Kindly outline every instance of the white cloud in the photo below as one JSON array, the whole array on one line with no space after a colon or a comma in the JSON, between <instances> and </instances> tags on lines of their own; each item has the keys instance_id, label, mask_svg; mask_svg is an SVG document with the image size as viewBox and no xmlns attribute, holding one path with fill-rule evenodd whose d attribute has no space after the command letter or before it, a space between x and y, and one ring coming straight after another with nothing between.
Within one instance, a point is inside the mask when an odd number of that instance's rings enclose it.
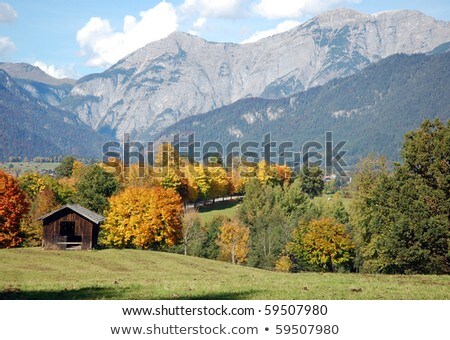
<instances>
[{"instance_id":1,"label":"white cloud","mask_svg":"<svg viewBox=\"0 0 450 340\"><path fill-rule=\"evenodd\" d=\"M0 3L0 23L10 23L14 21L17 17L17 13L12 6L7 3Z\"/></svg>"},{"instance_id":2,"label":"white cloud","mask_svg":"<svg viewBox=\"0 0 450 340\"><path fill-rule=\"evenodd\" d=\"M0 3L0 23L12 23L17 17L17 13L12 7L12 6L7 3ZM16 49L14 42L8 37L4 37L0 36L0 56L4 56L14 52Z\"/></svg>"},{"instance_id":3,"label":"white cloud","mask_svg":"<svg viewBox=\"0 0 450 340\"><path fill-rule=\"evenodd\" d=\"M223 18L233 18L242 17L243 13L243 5L249 1L247 0L214 0L216 1L208 0L185 0L183 4L180 7L181 12L189 15L198 14L202 17Z\"/></svg>"},{"instance_id":4,"label":"white cloud","mask_svg":"<svg viewBox=\"0 0 450 340\"><path fill-rule=\"evenodd\" d=\"M11 53L15 51L16 49L16 47L12 40L8 37L0 37L0 56L3 56Z\"/></svg>"},{"instance_id":5,"label":"white cloud","mask_svg":"<svg viewBox=\"0 0 450 340\"><path fill-rule=\"evenodd\" d=\"M61 79L64 78L75 78L74 66L65 67L59 68L54 65L49 65L41 61L37 61L33 63L33 65L39 68L46 73L51 76L55 78Z\"/></svg>"},{"instance_id":6,"label":"white cloud","mask_svg":"<svg viewBox=\"0 0 450 340\"><path fill-rule=\"evenodd\" d=\"M292 20L287 20L277 25L275 28L263 31L258 31L255 33L250 37L241 42L242 44L255 42L261 39L280 33L287 31L301 24L300 23L300 22Z\"/></svg>"},{"instance_id":7,"label":"white cloud","mask_svg":"<svg viewBox=\"0 0 450 340\"><path fill-rule=\"evenodd\" d=\"M142 47L151 42L164 38L177 29L178 25L178 21L176 11L174 7L171 3L161 2L149 10L140 12L140 20L128 14L124 19L123 31L118 32L113 29L109 20L96 17L92 17L87 24L77 32L77 41L81 48L81 54L88 58L87 65L94 67L106 67L115 63L128 54Z\"/></svg>"},{"instance_id":8,"label":"white cloud","mask_svg":"<svg viewBox=\"0 0 450 340\"><path fill-rule=\"evenodd\" d=\"M194 22L193 27L196 29L200 29L204 26L206 22L206 18L202 17L200 17Z\"/></svg>"},{"instance_id":9,"label":"white cloud","mask_svg":"<svg viewBox=\"0 0 450 340\"><path fill-rule=\"evenodd\" d=\"M292 18L298 18L307 15L316 14L320 12L331 8L337 5L342 5L346 3L356 3L361 1L359 0L259 0L259 3L253 5L253 11L261 16L269 19Z\"/></svg>"}]
</instances>

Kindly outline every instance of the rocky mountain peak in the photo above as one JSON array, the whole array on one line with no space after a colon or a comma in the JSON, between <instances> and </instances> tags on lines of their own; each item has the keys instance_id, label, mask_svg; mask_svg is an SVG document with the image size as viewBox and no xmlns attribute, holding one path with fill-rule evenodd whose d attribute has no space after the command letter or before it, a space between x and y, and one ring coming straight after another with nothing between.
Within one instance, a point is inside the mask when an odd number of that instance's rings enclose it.
<instances>
[{"instance_id":1,"label":"rocky mountain peak","mask_svg":"<svg viewBox=\"0 0 450 340\"><path fill-rule=\"evenodd\" d=\"M315 17L311 20L316 22L322 26L329 27L334 27L336 26L341 27L344 25L361 21L366 20L370 20L371 15L362 13L358 11L351 9L341 8L327 11Z\"/></svg>"},{"instance_id":2,"label":"rocky mountain peak","mask_svg":"<svg viewBox=\"0 0 450 340\"><path fill-rule=\"evenodd\" d=\"M83 78L76 84L64 106L79 116L81 120L98 130L107 131L119 138L125 131L139 135L145 131L156 132L188 116L206 112L246 97L281 98L340 77L348 76L381 59L397 53L413 54L430 52L440 45L450 41L450 23L436 20L417 11L390 11L372 15L346 9L340 9L326 12L289 31L249 44L214 43L183 32L174 32L166 38L149 44L131 54L103 73Z\"/></svg>"}]
</instances>

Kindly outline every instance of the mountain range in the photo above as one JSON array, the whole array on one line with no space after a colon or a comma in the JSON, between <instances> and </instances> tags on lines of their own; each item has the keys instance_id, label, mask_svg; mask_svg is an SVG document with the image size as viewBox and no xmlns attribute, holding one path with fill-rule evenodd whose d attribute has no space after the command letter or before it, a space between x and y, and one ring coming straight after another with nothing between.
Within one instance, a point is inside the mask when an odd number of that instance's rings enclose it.
<instances>
[{"instance_id":1,"label":"mountain range","mask_svg":"<svg viewBox=\"0 0 450 340\"><path fill-rule=\"evenodd\" d=\"M101 147L106 138L101 136L81 121L73 113L67 112L53 106L47 102L39 100L34 97L3 70L0 71L0 161L5 161L11 156L33 158L39 156L54 156L72 154L87 157L101 157Z\"/></svg>"},{"instance_id":2,"label":"mountain range","mask_svg":"<svg viewBox=\"0 0 450 340\"><path fill-rule=\"evenodd\" d=\"M76 80L68 78L60 79L55 78L49 75L37 67L26 63L0 63L0 69L5 71L14 79L16 83L27 91L36 99L48 102L52 105L59 105L62 99L68 95L76 81Z\"/></svg>"},{"instance_id":3,"label":"mountain range","mask_svg":"<svg viewBox=\"0 0 450 340\"><path fill-rule=\"evenodd\" d=\"M199 139L226 142L233 140L259 140L269 131L277 141L288 140L300 144L308 140L323 140L325 131L333 131L335 139L348 140L349 161L353 162L371 151L398 156L402 133L414 128L425 118L450 118L449 94L450 23L436 20L416 11L403 10L382 12L370 15L347 9L341 9L323 13L288 31L249 44L215 43L186 33L176 32L164 39L151 43L127 56L102 73L88 75L78 80L53 78L34 66L23 63L0 63L0 162L11 156L51 156L70 153L86 157L99 157L102 143L107 139L122 139L124 133L130 133L135 140L164 139L178 132L184 133L195 132Z\"/></svg>"},{"instance_id":4,"label":"mountain range","mask_svg":"<svg viewBox=\"0 0 450 340\"><path fill-rule=\"evenodd\" d=\"M314 18L289 31L248 44L215 43L184 33L176 32L164 39L149 44L124 58L103 73L89 75L79 80L62 103L62 107L77 114L81 120L96 130L120 138L125 131L137 137L144 131L156 132L186 117L206 112L248 97L280 98L315 86L322 85L333 79L348 76L388 56L399 53L421 53L428 52L450 40L450 23L436 20L419 12L405 10L384 12L371 15L347 9L340 9L327 12Z\"/></svg>"},{"instance_id":5,"label":"mountain range","mask_svg":"<svg viewBox=\"0 0 450 340\"><path fill-rule=\"evenodd\" d=\"M439 118L446 121L450 118L450 51L446 45L431 54L395 55L387 58L366 68L357 74L341 79L335 79L322 86L303 91L286 98L276 99L248 98L201 115L189 117L167 128L161 133L146 136L146 140L172 141L173 135L180 133L182 138L193 132L197 141L219 141L224 145L233 141L253 141L262 142L263 135L270 133L273 141L281 142L290 141L294 143L296 151L300 151L303 144L309 141L316 141L325 145L325 131L332 131L334 143L345 140L346 160L349 164L354 164L361 158L372 152L386 155L392 160L398 160L404 133L417 128L422 120Z\"/></svg>"}]
</instances>

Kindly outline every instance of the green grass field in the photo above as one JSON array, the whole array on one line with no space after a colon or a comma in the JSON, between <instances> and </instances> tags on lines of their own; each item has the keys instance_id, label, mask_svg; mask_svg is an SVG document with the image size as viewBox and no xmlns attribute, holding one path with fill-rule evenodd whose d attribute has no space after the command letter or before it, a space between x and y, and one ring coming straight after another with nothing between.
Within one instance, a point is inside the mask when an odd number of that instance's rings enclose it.
<instances>
[{"instance_id":1,"label":"green grass field","mask_svg":"<svg viewBox=\"0 0 450 340\"><path fill-rule=\"evenodd\" d=\"M237 207L239 203L236 199L232 201L217 202L213 205L209 205L204 207L199 207L199 214L201 219L203 223L208 223L215 217L220 216L224 216L232 218L236 215L237 211Z\"/></svg>"},{"instance_id":2,"label":"green grass field","mask_svg":"<svg viewBox=\"0 0 450 340\"><path fill-rule=\"evenodd\" d=\"M313 201L314 202L320 204L324 206L331 205L335 202L333 199L333 195L329 195L325 194L317 198L316 196ZM353 198L347 198L341 197L341 199L345 208L348 210L349 210L350 206L354 200Z\"/></svg>"},{"instance_id":3,"label":"green grass field","mask_svg":"<svg viewBox=\"0 0 450 340\"><path fill-rule=\"evenodd\" d=\"M290 274L271 272L214 261L173 254L138 250L64 251L45 251L38 248L25 248L21 249L0 250L0 299L445 299L450 299L450 276L397 276L350 274L331 274L309 273Z\"/></svg>"}]
</instances>

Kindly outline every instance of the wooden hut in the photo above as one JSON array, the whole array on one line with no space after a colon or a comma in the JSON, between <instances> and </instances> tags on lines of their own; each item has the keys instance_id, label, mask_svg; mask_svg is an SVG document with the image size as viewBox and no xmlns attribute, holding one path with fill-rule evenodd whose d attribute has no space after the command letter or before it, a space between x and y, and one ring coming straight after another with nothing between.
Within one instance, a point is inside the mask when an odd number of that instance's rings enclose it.
<instances>
[{"instance_id":1,"label":"wooden hut","mask_svg":"<svg viewBox=\"0 0 450 340\"><path fill-rule=\"evenodd\" d=\"M43 245L44 249L55 249L64 250L68 249L75 250L91 250L97 243L99 231L99 225L104 219L104 217L77 204L72 205L65 205L59 209L42 216L38 220L43 220Z\"/></svg>"}]
</instances>

